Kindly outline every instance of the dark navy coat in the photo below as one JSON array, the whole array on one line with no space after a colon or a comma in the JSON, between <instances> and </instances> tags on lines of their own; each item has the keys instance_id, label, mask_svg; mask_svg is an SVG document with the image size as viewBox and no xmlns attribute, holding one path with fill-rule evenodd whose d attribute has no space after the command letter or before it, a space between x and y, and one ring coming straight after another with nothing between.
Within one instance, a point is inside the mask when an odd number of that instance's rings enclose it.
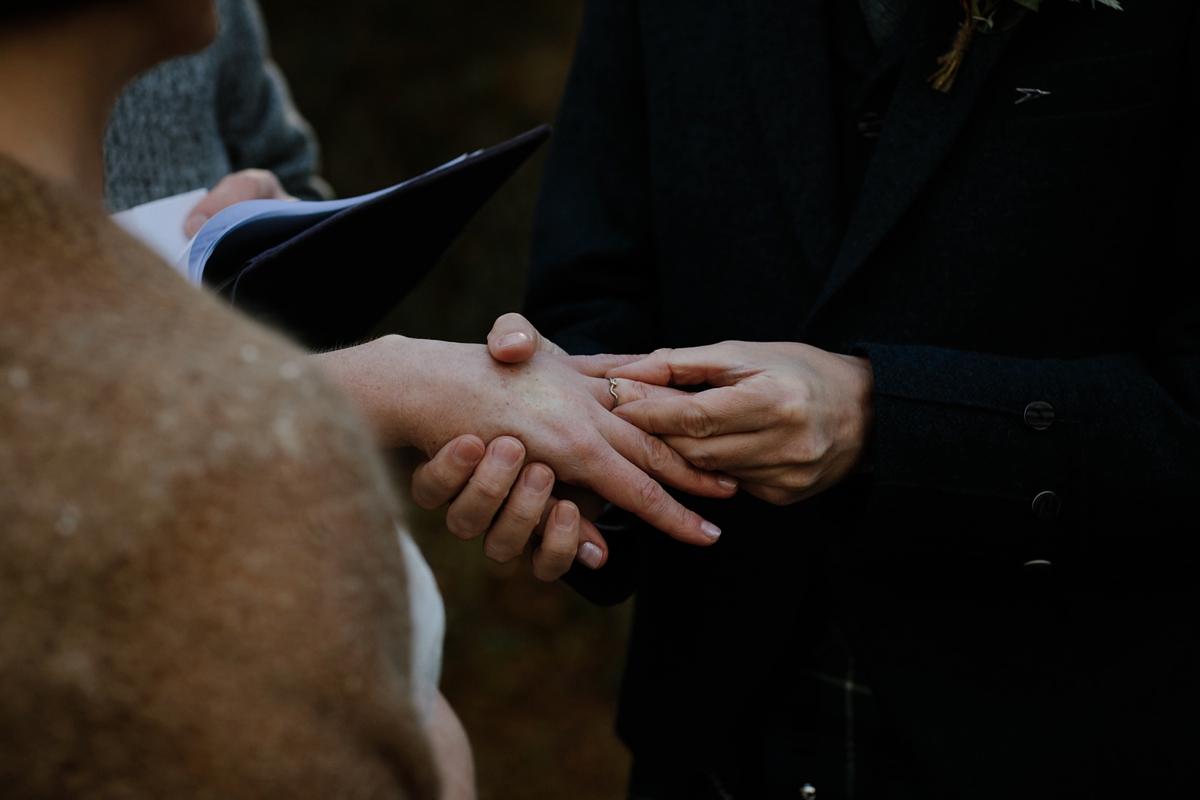
<instances>
[{"instance_id":1,"label":"dark navy coat","mask_svg":"<svg viewBox=\"0 0 1200 800\"><path fill-rule=\"evenodd\" d=\"M703 754L726 736L807 614L814 584L849 640L889 718L949 797L1185 797L1197 791L1200 702L1196 499L1200 496L1200 201L1200 4L1187 0L1124 0L1125 10L1051 0L1007 30L976 37L949 96L927 84L963 13L954 0L916 0L900 34L884 49L847 115L839 112L821 0L590 0L548 167L537 222L527 311L542 331L572 352L639 352L730 340L795 341L871 358L876 384L875 470L813 500L780 509L745 496L727 502L687 501L726 531L716 547L692 549L649 529L613 535L613 562L598 574L572 573L574 586L602 603L638 596L618 728L635 753ZM846 202L844 124L871 110L885 119L854 203ZM1025 419L1031 402L1054 409L1049 428ZM1020 87L1051 93L1018 105Z\"/></svg>"}]
</instances>

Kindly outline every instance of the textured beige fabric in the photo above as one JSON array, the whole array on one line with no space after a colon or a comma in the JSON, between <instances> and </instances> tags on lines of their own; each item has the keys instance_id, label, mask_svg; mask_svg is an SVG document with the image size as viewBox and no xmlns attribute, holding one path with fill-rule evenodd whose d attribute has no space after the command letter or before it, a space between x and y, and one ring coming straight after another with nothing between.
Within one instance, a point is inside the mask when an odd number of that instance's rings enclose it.
<instances>
[{"instance_id":1,"label":"textured beige fabric","mask_svg":"<svg viewBox=\"0 0 1200 800\"><path fill-rule=\"evenodd\" d=\"M195 290L93 208L0 159L0 798L172 798L432 798L436 793L432 761L411 700L409 623L404 564L393 524L393 507L378 459L351 413L295 348Z\"/></svg>"}]
</instances>

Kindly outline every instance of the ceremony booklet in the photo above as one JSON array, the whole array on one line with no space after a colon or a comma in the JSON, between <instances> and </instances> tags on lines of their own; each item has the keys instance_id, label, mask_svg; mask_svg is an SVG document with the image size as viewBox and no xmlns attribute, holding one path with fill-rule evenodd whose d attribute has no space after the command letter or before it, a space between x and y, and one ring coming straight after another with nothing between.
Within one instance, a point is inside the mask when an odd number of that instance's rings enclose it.
<instances>
[{"instance_id":1,"label":"ceremony booklet","mask_svg":"<svg viewBox=\"0 0 1200 800\"><path fill-rule=\"evenodd\" d=\"M178 256L171 255L184 238L172 232L204 193L189 193L115 215L116 221L157 249L196 285L203 283L247 313L290 334L311 349L328 349L360 341L403 297L423 279L483 205L552 134L549 126L542 126L502 144L459 157L427 173L387 189L356 198L320 202L261 200L239 203L215 215Z\"/></svg>"}]
</instances>

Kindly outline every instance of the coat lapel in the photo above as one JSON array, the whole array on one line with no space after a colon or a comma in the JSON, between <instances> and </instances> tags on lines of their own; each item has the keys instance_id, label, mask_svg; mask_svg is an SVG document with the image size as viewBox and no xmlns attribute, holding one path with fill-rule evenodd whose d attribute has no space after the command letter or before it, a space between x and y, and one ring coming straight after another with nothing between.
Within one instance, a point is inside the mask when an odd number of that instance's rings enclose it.
<instances>
[{"instance_id":1,"label":"coat lapel","mask_svg":"<svg viewBox=\"0 0 1200 800\"><path fill-rule=\"evenodd\" d=\"M925 79L936 69L936 58L947 50L955 31L950 17L935 14L909 30L917 37L916 45L899 43L882 53L881 62L871 82L884 74L889 64L907 55L872 161L831 272L805 324L806 330L832 297L850 280L910 207L952 147L988 77L1016 30L976 36L951 93L947 96L931 88Z\"/></svg>"},{"instance_id":2,"label":"coat lapel","mask_svg":"<svg viewBox=\"0 0 1200 800\"><path fill-rule=\"evenodd\" d=\"M838 156L832 113L831 81L823 0L745 0L747 11L746 55L755 104L763 134L780 176L780 187L791 221L815 274L825 275L834 261L837 243L835 238L839 225L836 214Z\"/></svg>"}]
</instances>

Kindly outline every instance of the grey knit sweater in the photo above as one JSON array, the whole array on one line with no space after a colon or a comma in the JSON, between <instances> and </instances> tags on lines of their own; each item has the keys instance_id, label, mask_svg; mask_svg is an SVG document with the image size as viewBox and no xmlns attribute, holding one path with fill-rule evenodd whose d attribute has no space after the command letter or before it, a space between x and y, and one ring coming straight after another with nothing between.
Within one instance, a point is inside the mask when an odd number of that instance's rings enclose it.
<instances>
[{"instance_id":1,"label":"grey knit sweater","mask_svg":"<svg viewBox=\"0 0 1200 800\"><path fill-rule=\"evenodd\" d=\"M222 26L217 41L203 53L162 64L135 81L123 94L114 111L106 138L107 200L114 211L203 187L211 188L227 174L247 168L271 169L290 193L303 199L319 199L327 190L316 174L319 153L310 128L293 107L284 78L270 60L264 27L255 0L218 0Z\"/></svg>"}]
</instances>

